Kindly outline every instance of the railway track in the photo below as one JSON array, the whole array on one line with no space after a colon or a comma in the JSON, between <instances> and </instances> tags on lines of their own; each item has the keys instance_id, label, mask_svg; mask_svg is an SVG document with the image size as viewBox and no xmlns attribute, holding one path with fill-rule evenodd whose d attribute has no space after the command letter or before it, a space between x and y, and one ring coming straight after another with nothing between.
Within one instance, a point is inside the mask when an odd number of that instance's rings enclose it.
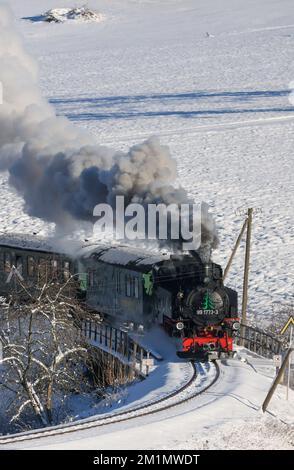
<instances>
[{"instance_id":1,"label":"railway track","mask_svg":"<svg viewBox=\"0 0 294 470\"><path fill-rule=\"evenodd\" d=\"M141 417L161 412L182 404L204 393L217 382L220 374L220 369L217 361L204 364L210 373L206 379L198 384L197 382L199 374L197 372L201 364L192 362L193 372L192 376L187 383L175 391L152 402L146 403L128 410L115 412L103 416L99 416L78 422L42 429L35 430L8 436L4 436L0 437L0 448L13 444L23 443L27 441L37 440L43 438L55 436L63 436L67 434L75 432L122 422ZM211 374L210 367L214 367L214 375Z\"/></svg>"}]
</instances>

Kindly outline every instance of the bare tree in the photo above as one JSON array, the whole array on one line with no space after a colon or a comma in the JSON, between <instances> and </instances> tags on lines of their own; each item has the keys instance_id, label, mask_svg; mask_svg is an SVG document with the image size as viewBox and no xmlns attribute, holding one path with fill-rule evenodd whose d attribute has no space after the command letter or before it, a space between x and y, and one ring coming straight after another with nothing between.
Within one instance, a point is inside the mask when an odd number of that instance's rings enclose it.
<instances>
[{"instance_id":1,"label":"bare tree","mask_svg":"<svg viewBox=\"0 0 294 470\"><path fill-rule=\"evenodd\" d=\"M44 426L54 423L54 401L57 396L63 400L69 392L80 392L85 390L87 386L85 379L85 366L87 359L87 348L80 334L78 326L80 320L85 315L85 311L76 299L77 284L74 276L69 275L67 280L62 283L54 276L47 275L50 271L47 266L38 267L38 274L33 285L28 286L23 280L18 278L14 289L6 300L2 300L0 316L0 341L2 345L3 356L1 361L0 385L15 396L10 411L10 423L18 422L29 410L37 417L39 423Z\"/></svg>"}]
</instances>

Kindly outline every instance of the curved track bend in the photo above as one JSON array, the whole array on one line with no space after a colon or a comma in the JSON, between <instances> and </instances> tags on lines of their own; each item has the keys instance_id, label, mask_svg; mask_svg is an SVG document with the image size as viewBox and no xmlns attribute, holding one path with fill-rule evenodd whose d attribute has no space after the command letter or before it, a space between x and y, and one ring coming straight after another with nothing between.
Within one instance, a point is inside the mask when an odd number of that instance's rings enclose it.
<instances>
[{"instance_id":1,"label":"curved track bend","mask_svg":"<svg viewBox=\"0 0 294 470\"><path fill-rule=\"evenodd\" d=\"M192 377L182 387L171 393L156 400L148 402L139 406L122 411L118 411L110 413L63 425L6 436L0 437L0 445L2 449L7 445L22 443L26 441L37 440L45 437L56 436L63 436L67 434L92 428L99 427L130 420L135 418L149 415L169 409L193 399L202 394L216 383L220 374L220 369L218 364L216 361L202 364L208 373L206 375L202 373L201 379L198 372L201 368L200 364L192 362L193 372ZM211 370L212 366L214 369L213 374Z\"/></svg>"}]
</instances>

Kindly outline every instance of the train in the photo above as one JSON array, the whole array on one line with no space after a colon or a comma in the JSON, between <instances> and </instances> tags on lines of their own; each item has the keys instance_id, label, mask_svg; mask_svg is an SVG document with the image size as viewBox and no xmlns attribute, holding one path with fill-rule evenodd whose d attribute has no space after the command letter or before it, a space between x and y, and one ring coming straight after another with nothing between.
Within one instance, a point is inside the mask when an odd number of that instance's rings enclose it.
<instances>
[{"instance_id":1,"label":"train","mask_svg":"<svg viewBox=\"0 0 294 470\"><path fill-rule=\"evenodd\" d=\"M177 356L190 360L195 359L211 360L231 356L233 352L233 339L240 326L238 314L238 297L236 291L224 285L221 265L209 261L204 263L197 252L173 254L167 253L154 253L128 246L86 242L70 249L71 254L67 254L68 249L57 248L55 243L40 237L11 234L0 235L0 295L6 296L11 288L11 274L12 270L29 284L33 284L36 273L36 267L45 261L51 269L58 273L63 282L73 275L77 277L79 284L79 295L92 311L118 326L128 324L136 328L149 328L155 324L161 325L177 344Z\"/></svg>"}]
</instances>

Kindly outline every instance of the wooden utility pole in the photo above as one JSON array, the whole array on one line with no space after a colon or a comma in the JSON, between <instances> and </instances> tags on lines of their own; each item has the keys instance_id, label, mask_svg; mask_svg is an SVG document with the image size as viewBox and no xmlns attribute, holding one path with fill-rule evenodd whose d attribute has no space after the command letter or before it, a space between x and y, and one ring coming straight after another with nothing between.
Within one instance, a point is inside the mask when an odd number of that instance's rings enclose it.
<instances>
[{"instance_id":1,"label":"wooden utility pole","mask_svg":"<svg viewBox=\"0 0 294 470\"><path fill-rule=\"evenodd\" d=\"M243 327L241 330L241 337L244 337L243 331L244 327L247 323L247 314L248 292L249 269L250 263L250 252L251 238L252 220L253 208L248 208L247 224L246 245L245 260L244 271L243 286L242 309L242 321ZM244 338L241 342L242 345L244 345Z\"/></svg>"},{"instance_id":2,"label":"wooden utility pole","mask_svg":"<svg viewBox=\"0 0 294 470\"><path fill-rule=\"evenodd\" d=\"M283 374L290 359L291 354L293 350L293 344L290 344L289 348L285 356L282 364L278 374L277 375L272 385L271 386L269 391L263 403L262 407L262 411L265 412L270 401L275 391L277 386L280 382Z\"/></svg>"},{"instance_id":3,"label":"wooden utility pole","mask_svg":"<svg viewBox=\"0 0 294 470\"><path fill-rule=\"evenodd\" d=\"M248 291L249 270L250 262L250 252L251 238L252 222L253 208L249 208L247 212L247 217L243 224L242 228L234 246L233 250L223 274L223 280L225 279L228 273L232 263L240 244L246 229L247 229L246 238L246 242L245 261L244 268L243 286L242 307L241 334L241 340L240 344L244 347L245 328L247 321L247 313Z\"/></svg>"},{"instance_id":4,"label":"wooden utility pole","mask_svg":"<svg viewBox=\"0 0 294 470\"><path fill-rule=\"evenodd\" d=\"M245 220L241 230L234 247L224 272L223 276L223 280L225 280L231 266L233 260L236 254L237 250L239 246L248 223L248 218L245 219L247 220Z\"/></svg>"}]
</instances>

